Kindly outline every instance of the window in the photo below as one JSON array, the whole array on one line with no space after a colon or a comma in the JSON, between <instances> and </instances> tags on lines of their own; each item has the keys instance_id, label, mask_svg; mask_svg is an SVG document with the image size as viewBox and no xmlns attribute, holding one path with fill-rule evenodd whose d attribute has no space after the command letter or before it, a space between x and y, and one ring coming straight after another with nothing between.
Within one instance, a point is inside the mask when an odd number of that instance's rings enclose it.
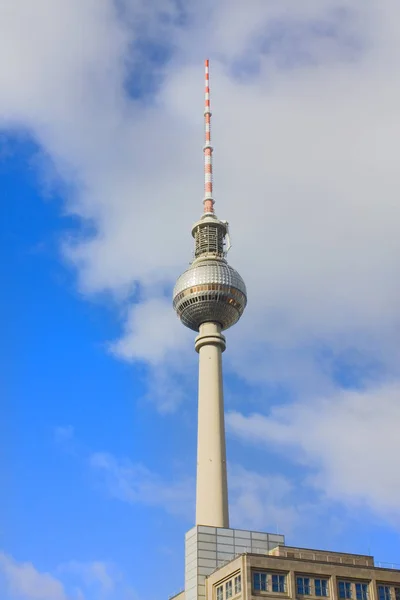
<instances>
[{"instance_id":1,"label":"window","mask_svg":"<svg viewBox=\"0 0 400 600\"><path fill-rule=\"evenodd\" d=\"M219 600L223 600L223 586L218 586L216 592L216 599Z\"/></svg>"},{"instance_id":2,"label":"window","mask_svg":"<svg viewBox=\"0 0 400 600\"><path fill-rule=\"evenodd\" d=\"M315 596L322 597L327 597L328 595L328 580L324 579L315 579L314 583L315 591Z\"/></svg>"},{"instance_id":3,"label":"window","mask_svg":"<svg viewBox=\"0 0 400 600\"><path fill-rule=\"evenodd\" d=\"M396 587L394 588L395 596L395 600L400 600L400 587Z\"/></svg>"},{"instance_id":4,"label":"window","mask_svg":"<svg viewBox=\"0 0 400 600\"><path fill-rule=\"evenodd\" d=\"M274 593L278 593L282 594L286 592L286 575L282 574L267 572L253 572L253 591L270 591Z\"/></svg>"},{"instance_id":5,"label":"window","mask_svg":"<svg viewBox=\"0 0 400 600\"><path fill-rule=\"evenodd\" d=\"M241 592L241 575L239 575L234 578L235 591L235 595Z\"/></svg>"},{"instance_id":6,"label":"window","mask_svg":"<svg viewBox=\"0 0 400 600\"><path fill-rule=\"evenodd\" d=\"M228 599L232 597L232 580L231 580L227 582L226 581L225 587L226 599Z\"/></svg>"},{"instance_id":7,"label":"window","mask_svg":"<svg viewBox=\"0 0 400 600\"><path fill-rule=\"evenodd\" d=\"M286 576L282 575L273 574L272 577L272 591L275 592L284 593L285 591L285 577Z\"/></svg>"},{"instance_id":8,"label":"window","mask_svg":"<svg viewBox=\"0 0 400 600\"><path fill-rule=\"evenodd\" d=\"M310 578L306 577L297 577L297 593L300 595L311 595L310 582Z\"/></svg>"},{"instance_id":9,"label":"window","mask_svg":"<svg viewBox=\"0 0 400 600\"><path fill-rule=\"evenodd\" d=\"M257 572L253 574L253 586L254 590L259 591L267 591L267 580L266 573L257 573Z\"/></svg>"},{"instance_id":10,"label":"window","mask_svg":"<svg viewBox=\"0 0 400 600\"><path fill-rule=\"evenodd\" d=\"M351 582L347 581L339 581L338 585L339 591L339 598L344 599L349 599L352 597Z\"/></svg>"},{"instance_id":11,"label":"window","mask_svg":"<svg viewBox=\"0 0 400 600\"><path fill-rule=\"evenodd\" d=\"M357 583L355 584L356 594L356 599L359 600L367 600L368 598L368 584L366 583Z\"/></svg>"},{"instance_id":12,"label":"window","mask_svg":"<svg viewBox=\"0 0 400 600\"><path fill-rule=\"evenodd\" d=\"M391 600L391 593L390 586L384 585L378 585L378 594L379 600Z\"/></svg>"}]
</instances>

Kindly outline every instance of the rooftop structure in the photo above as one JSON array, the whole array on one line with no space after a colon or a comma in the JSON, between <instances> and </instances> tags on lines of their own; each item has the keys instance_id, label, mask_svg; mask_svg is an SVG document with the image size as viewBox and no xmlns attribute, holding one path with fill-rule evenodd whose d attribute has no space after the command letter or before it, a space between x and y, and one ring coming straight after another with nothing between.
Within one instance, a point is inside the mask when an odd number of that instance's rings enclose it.
<instances>
[{"instance_id":1,"label":"rooftop structure","mask_svg":"<svg viewBox=\"0 0 400 600\"><path fill-rule=\"evenodd\" d=\"M279 545L284 544L284 535L251 531L245 530L197 526L186 533L185 544L185 600L206 600L206 577L225 565L237 556L246 553L258 553L265 554Z\"/></svg>"}]
</instances>

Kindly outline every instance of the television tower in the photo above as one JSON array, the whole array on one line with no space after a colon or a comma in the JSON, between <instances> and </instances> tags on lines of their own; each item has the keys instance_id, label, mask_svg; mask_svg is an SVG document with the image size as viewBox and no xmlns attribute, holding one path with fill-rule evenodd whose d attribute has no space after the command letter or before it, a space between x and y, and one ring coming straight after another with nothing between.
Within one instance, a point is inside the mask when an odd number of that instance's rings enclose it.
<instances>
[{"instance_id":1,"label":"television tower","mask_svg":"<svg viewBox=\"0 0 400 600\"><path fill-rule=\"evenodd\" d=\"M209 61L205 60L205 108L204 112L205 128L204 162L205 180L204 214L193 226L192 233L195 243L194 258L189 268L178 279L173 292L173 307L184 325L199 333L195 341L195 349L199 354L198 423L196 513L196 525L229 528L229 522L226 454L222 368L222 353L226 347L226 341L221 332L235 324L241 316L247 303L245 283L238 273L227 263L226 256L230 246L227 222L219 220L214 211L212 172L211 120L209 74Z\"/></svg>"}]
</instances>

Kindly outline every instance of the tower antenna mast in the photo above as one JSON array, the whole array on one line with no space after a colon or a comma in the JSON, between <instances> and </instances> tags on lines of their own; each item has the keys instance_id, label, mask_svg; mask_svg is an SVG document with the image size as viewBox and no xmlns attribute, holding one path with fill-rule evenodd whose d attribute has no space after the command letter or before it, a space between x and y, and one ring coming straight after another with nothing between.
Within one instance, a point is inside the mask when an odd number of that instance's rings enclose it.
<instances>
[{"instance_id":1,"label":"tower antenna mast","mask_svg":"<svg viewBox=\"0 0 400 600\"><path fill-rule=\"evenodd\" d=\"M212 158L213 148L211 144L211 116L212 116L210 104L210 93L209 70L209 60L205 59L205 99L204 114L205 136L205 144L203 149L204 153L204 169L205 185L204 190L205 194L204 199L204 213L214 213L213 184L213 179Z\"/></svg>"}]
</instances>

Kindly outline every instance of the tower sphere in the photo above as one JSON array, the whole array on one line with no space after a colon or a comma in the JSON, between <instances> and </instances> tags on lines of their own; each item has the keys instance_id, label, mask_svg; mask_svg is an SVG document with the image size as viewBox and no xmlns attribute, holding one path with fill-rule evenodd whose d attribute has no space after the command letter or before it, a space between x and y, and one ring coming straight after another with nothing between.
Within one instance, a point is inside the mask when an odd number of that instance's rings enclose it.
<instances>
[{"instance_id":1,"label":"tower sphere","mask_svg":"<svg viewBox=\"0 0 400 600\"><path fill-rule=\"evenodd\" d=\"M199 258L193 262L189 269L180 276L175 286L173 296L173 306L183 324L197 332L201 324L207 322L215 322L220 324L222 330L226 330L237 322L243 313L247 301L245 284L238 272L234 269L223 259Z\"/></svg>"}]
</instances>

